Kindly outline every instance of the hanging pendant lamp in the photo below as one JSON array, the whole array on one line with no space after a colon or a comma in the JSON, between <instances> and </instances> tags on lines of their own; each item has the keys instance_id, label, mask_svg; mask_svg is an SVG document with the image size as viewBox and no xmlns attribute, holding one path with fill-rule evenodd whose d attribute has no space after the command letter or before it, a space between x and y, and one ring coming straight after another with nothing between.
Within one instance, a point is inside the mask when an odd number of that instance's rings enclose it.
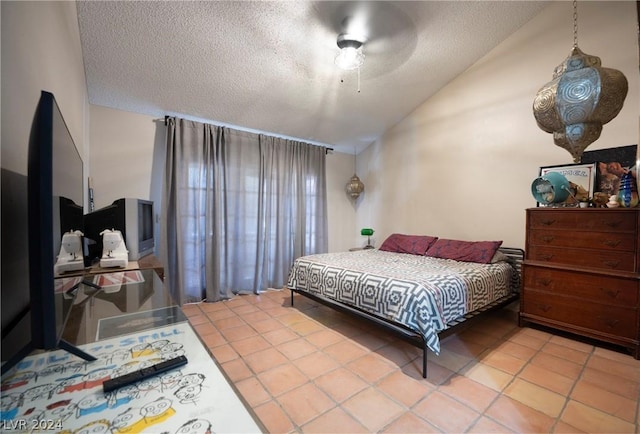
<instances>
[{"instance_id":1,"label":"hanging pendant lamp","mask_svg":"<svg viewBox=\"0 0 640 434\"><path fill-rule=\"evenodd\" d=\"M364 185L356 174L357 161L356 160L357 157L355 147L354 149L354 174L346 185L346 190L347 194L349 194L352 199L356 200L359 196L364 190Z\"/></svg>"},{"instance_id":2,"label":"hanging pendant lamp","mask_svg":"<svg viewBox=\"0 0 640 434\"><path fill-rule=\"evenodd\" d=\"M364 185L356 174L354 174L349 181L346 186L346 191L354 200L358 198L360 194L364 191Z\"/></svg>"},{"instance_id":3,"label":"hanging pendant lamp","mask_svg":"<svg viewBox=\"0 0 640 434\"><path fill-rule=\"evenodd\" d=\"M577 1L573 0L574 45L570 54L554 71L553 79L539 90L534 100L533 111L538 126L544 131L553 134L555 144L565 149L572 155L574 162L579 163L585 149L600 137L602 126L617 116L622 107L628 91L628 83L626 77L618 70L602 67L600 57L583 53L578 46L577 35Z\"/></svg>"}]
</instances>

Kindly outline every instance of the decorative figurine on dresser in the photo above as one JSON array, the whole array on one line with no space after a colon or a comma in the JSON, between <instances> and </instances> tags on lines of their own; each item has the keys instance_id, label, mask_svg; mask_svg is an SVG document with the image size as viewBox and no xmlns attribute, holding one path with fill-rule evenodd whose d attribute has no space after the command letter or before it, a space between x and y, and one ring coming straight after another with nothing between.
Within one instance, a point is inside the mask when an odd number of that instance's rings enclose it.
<instances>
[{"instance_id":1,"label":"decorative figurine on dresser","mask_svg":"<svg viewBox=\"0 0 640 434\"><path fill-rule=\"evenodd\" d=\"M520 325L534 323L619 345L628 348L636 359L640 359L640 208L559 208L540 207L526 209L526 233L525 260L523 264L523 286L519 319Z\"/></svg>"}]
</instances>

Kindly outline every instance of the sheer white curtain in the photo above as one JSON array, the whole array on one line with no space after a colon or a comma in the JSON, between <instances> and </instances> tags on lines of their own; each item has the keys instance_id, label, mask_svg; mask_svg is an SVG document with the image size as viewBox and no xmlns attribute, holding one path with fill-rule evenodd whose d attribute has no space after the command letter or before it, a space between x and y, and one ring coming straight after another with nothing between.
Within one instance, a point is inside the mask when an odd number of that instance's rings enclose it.
<instances>
[{"instance_id":1,"label":"sheer white curtain","mask_svg":"<svg viewBox=\"0 0 640 434\"><path fill-rule=\"evenodd\" d=\"M232 297L236 293L257 292L270 288L282 288L294 259L302 255L327 252L325 149L319 146L175 118L168 118L167 152L163 203L162 236L168 286L179 304L203 300L215 301Z\"/></svg>"}]
</instances>

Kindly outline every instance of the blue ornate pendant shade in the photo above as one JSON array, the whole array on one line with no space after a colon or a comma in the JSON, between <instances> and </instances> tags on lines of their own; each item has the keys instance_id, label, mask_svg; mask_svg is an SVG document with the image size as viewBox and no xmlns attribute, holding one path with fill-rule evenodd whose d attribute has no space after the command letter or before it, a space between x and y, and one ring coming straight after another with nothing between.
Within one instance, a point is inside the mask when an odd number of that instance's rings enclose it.
<instances>
[{"instance_id":1,"label":"blue ornate pendant shade","mask_svg":"<svg viewBox=\"0 0 640 434\"><path fill-rule=\"evenodd\" d=\"M599 138L603 125L616 117L622 108L628 91L628 83L626 77L618 70L601 67L601 58L583 53L575 44L570 54L563 63L555 68L552 81L548 82L538 91L533 104L533 113L539 127L544 131L553 134L555 144L565 149L573 156L574 162L579 163L585 148Z\"/></svg>"}]
</instances>

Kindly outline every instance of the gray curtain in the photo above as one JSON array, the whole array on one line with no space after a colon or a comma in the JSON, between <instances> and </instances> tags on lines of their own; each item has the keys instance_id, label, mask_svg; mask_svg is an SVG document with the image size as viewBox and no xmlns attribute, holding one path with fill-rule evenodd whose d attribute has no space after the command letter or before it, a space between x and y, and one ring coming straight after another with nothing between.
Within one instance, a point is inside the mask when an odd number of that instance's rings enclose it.
<instances>
[{"instance_id":1,"label":"gray curtain","mask_svg":"<svg viewBox=\"0 0 640 434\"><path fill-rule=\"evenodd\" d=\"M259 292L267 289L283 287L294 259L300 256L327 251L326 169L326 153L324 147L176 118L168 118L167 149L161 230L162 252L166 266L166 281L175 299L180 304L205 300L214 301L230 298L237 293Z\"/></svg>"}]
</instances>

